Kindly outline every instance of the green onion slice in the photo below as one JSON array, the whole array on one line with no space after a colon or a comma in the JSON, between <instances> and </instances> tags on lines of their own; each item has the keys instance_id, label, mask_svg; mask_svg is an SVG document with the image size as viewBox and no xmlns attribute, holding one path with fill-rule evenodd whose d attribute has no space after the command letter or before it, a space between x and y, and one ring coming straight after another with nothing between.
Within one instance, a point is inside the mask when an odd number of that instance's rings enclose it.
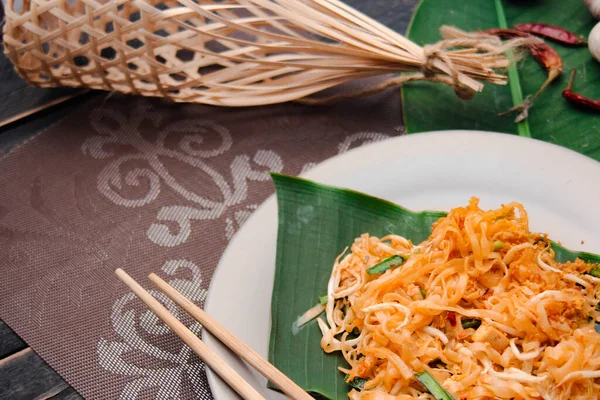
<instances>
[{"instance_id":1,"label":"green onion slice","mask_svg":"<svg viewBox=\"0 0 600 400\"><path fill-rule=\"evenodd\" d=\"M366 270L369 275L379 274L383 273L389 269L402 265L404 263L404 259L397 255L395 255L385 259L379 263Z\"/></svg>"},{"instance_id":2,"label":"green onion slice","mask_svg":"<svg viewBox=\"0 0 600 400\"><path fill-rule=\"evenodd\" d=\"M424 386L426 390L434 396L436 400L455 400L453 396L448 393L435 379L428 371L423 371L415 374L416 379Z\"/></svg>"},{"instance_id":3,"label":"green onion slice","mask_svg":"<svg viewBox=\"0 0 600 400\"><path fill-rule=\"evenodd\" d=\"M354 379L348 382L347 381L348 385L356 389L360 390L364 389L364 384L369 380L367 379L362 378L358 377L355 377ZM345 379L347 380L349 376L347 374Z\"/></svg>"},{"instance_id":4,"label":"green onion slice","mask_svg":"<svg viewBox=\"0 0 600 400\"><path fill-rule=\"evenodd\" d=\"M478 329L481 324L481 320L477 319L465 318L460 320L462 321L461 322L463 329L473 328L474 329Z\"/></svg>"},{"instance_id":5,"label":"green onion slice","mask_svg":"<svg viewBox=\"0 0 600 400\"><path fill-rule=\"evenodd\" d=\"M597 278L600 278L600 267L594 267L587 273Z\"/></svg>"},{"instance_id":6,"label":"green onion slice","mask_svg":"<svg viewBox=\"0 0 600 400\"><path fill-rule=\"evenodd\" d=\"M321 295L319 296L319 300L320 304L325 305L328 303L328 296L326 293L325 295Z\"/></svg>"}]
</instances>

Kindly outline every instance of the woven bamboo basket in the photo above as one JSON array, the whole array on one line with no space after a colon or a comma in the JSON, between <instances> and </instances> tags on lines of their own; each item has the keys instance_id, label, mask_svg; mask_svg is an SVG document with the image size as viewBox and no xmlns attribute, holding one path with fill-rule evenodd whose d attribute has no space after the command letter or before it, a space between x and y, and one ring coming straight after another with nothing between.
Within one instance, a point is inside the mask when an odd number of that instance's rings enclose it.
<instances>
[{"instance_id":1,"label":"woven bamboo basket","mask_svg":"<svg viewBox=\"0 0 600 400\"><path fill-rule=\"evenodd\" d=\"M81 87L149 96L162 96L178 101L230 106L250 106L295 100L354 79L391 73L410 72L415 74L395 79L394 84L417 79L427 79L453 85L462 98L482 89L484 81L503 85L507 79L493 70L508 65L504 53L506 47L485 39L474 40L463 37L449 37L436 45L421 47L338 0L22 0L22 4L7 0L4 32L5 53L21 76L32 85L44 87L64 86Z\"/></svg>"}]
</instances>

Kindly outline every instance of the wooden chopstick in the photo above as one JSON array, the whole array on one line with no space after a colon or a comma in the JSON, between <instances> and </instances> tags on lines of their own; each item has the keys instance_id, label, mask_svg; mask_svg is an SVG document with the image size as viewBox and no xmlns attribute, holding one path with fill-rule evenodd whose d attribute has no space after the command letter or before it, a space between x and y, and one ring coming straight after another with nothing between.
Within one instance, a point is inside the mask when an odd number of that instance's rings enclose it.
<instances>
[{"instance_id":1,"label":"wooden chopstick","mask_svg":"<svg viewBox=\"0 0 600 400\"><path fill-rule=\"evenodd\" d=\"M157 275L153 273L148 277L159 289L191 315L222 342L234 352L278 387L282 391L294 400L313 400L313 398L288 377L262 357L255 351L230 332L187 298L180 293Z\"/></svg>"},{"instance_id":2,"label":"wooden chopstick","mask_svg":"<svg viewBox=\"0 0 600 400\"><path fill-rule=\"evenodd\" d=\"M119 279L125 283L148 307L153 312L178 336L213 370L223 379L239 394L246 400L264 400L264 398L233 369L220 358L209 348L192 332L182 323L178 320L157 300L124 271L119 268L115 272Z\"/></svg>"}]
</instances>

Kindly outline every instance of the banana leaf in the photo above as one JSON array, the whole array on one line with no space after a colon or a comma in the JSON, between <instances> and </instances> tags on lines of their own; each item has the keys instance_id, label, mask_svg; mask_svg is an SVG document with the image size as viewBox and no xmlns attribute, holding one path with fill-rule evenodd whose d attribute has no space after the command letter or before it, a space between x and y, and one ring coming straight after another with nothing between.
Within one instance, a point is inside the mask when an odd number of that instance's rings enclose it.
<instances>
[{"instance_id":1,"label":"banana leaf","mask_svg":"<svg viewBox=\"0 0 600 400\"><path fill-rule=\"evenodd\" d=\"M319 302L319 296L325 293L334 259L362 233L367 232L380 237L390 233L402 235L417 243L426 239L430 233L433 222L444 216L445 212L435 211L413 212L388 201L354 191L337 188L290 176L271 174L276 188L278 207L278 231L275 279L272 297L272 322L269 352L269 361L307 391L318 397L330 399L346 399L349 389L337 367L347 365L340 354L325 354L320 347L321 334L315 319L298 330L294 329L295 321L306 311ZM600 263L600 256L570 251L554 244L558 257L562 262L580 257L591 262Z\"/></svg>"},{"instance_id":2,"label":"banana leaf","mask_svg":"<svg viewBox=\"0 0 600 400\"><path fill-rule=\"evenodd\" d=\"M546 77L546 73L531 56L527 56L513 64L508 70L509 82L507 86L486 85L483 91L470 101L459 100L451 88L439 84L417 83L405 86L402 90L405 124L408 133L450 129L470 129L496 131L527 136L564 146L600 161L600 118L597 113L574 107L562 98L561 92L566 88L569 74L572 68L577 68L574 90L589 98L600 99L600 63L591 56L587 46L570 47L547 40L564 60L564 75L547 88L530 110L528 120L518 124L514 123L515 114L499 118L497 114L523 102L523 98L536 92ZM438 27L444 25L452 25L466 31L481 30L494 27L512 27L515 23L534 22L558 25L586 38L596 22L582 1L548 0L539 1L529 0L423 0L415 13L407 34L409 38L419 44L433 43L441 39Z\"/></svg>"}]
</instances>

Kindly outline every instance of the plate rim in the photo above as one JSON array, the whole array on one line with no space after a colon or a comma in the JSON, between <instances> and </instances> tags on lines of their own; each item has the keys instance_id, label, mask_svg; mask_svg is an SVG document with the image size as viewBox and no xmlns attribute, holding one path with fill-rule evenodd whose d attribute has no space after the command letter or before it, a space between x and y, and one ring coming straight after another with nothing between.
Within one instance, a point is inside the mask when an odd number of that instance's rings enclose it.
<instances>
[{"instance_id":1,"label":"plate rim","mask_svg":"<svg viewBox=\"0 0 600 400\"><path fill-rule=\"evenodd\" d=\"M312 175L318 175L321 169L327 169L330 164L341 162L346 158L352 158L356 153L372 151L386 143L392 142L410 141L411 139L422 140L439 137L448 140L448 136L463 138L470 135L476 140L495 140L519 143L526 143L530 145L538 146L567 154L592 168L596 170L600 177L600 162L566 147L534 138L498 132L475 130L449 129L400 135L369 143L349 150L341 154L337 154L320 162L315 167L297 176L319 182L318 176L313 177ZM257 207L244 224L234 235L228 243L220 257L216 268L211 278L203 308L210 316L211 298L214 302L214 286L220 276L226 268L222 261L235 245L239 237L253 222L260 215L270 208L274 207L277 213L276 193L273 193ZM214 398L219 400L215 394L215 388L223 383L213 370L205 367L209 388ZM208 347L214 350L214 343L219 341L203 329L201 335L202 340L206 342Z\"/></svg>"}]
</instances>

